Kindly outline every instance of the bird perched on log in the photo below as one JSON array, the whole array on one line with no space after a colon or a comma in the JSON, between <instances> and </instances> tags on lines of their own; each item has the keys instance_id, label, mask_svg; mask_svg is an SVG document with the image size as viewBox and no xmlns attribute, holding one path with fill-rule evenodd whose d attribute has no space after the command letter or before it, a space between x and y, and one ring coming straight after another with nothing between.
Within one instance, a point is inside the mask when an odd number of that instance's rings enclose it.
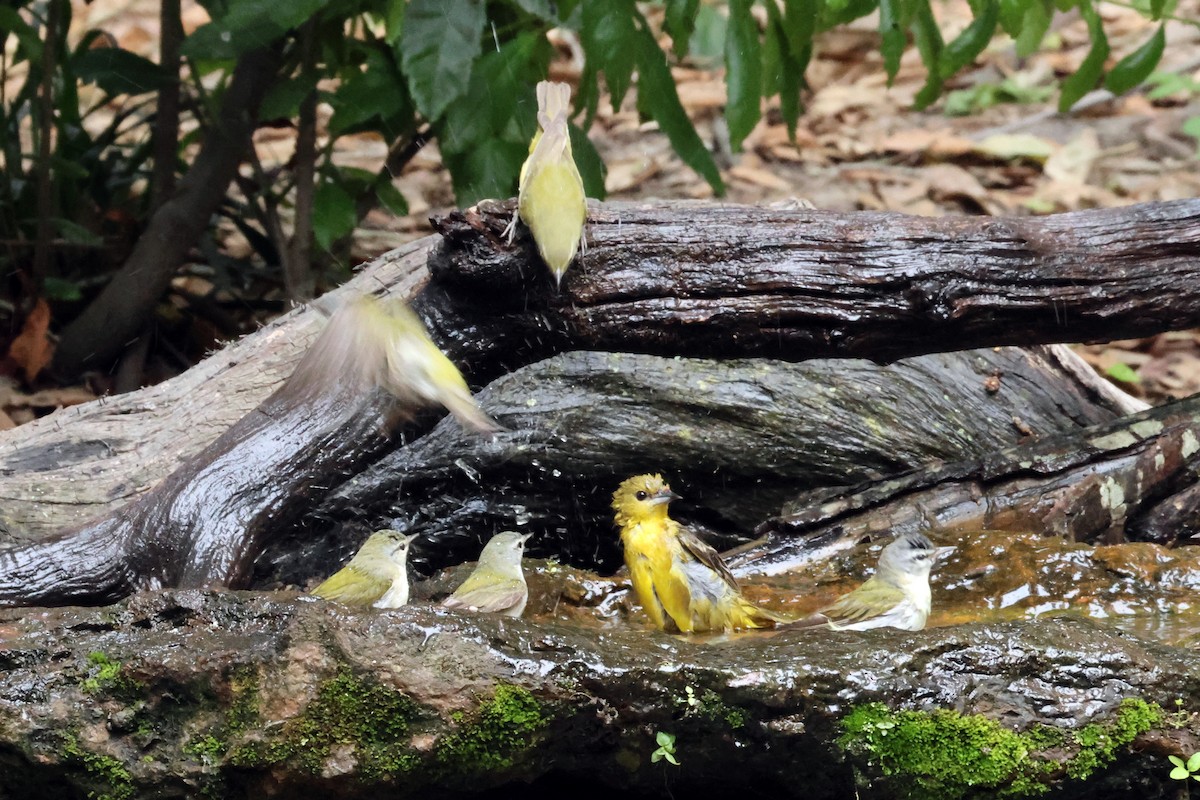
<instances>
[{"instance_id":1,"label":"bird perched on log","mask_svg":"<svg viewBox=\"0 0 1200 800\"><path fill-rule=\"evenodd\" d=\"M348 605L369 606L377 608L396 608L404 605L408 602L409 586L406 563L411 542L416 538L416 534L408 535L392 530L382 530L371 534L348 564L315 588L311 593L321 598L341 602Z\"/></svg>"},{"instance_id":2,"label":"bird perched on log","mask_svg":"<svg viewBox=\"0 0 1200 800\"><path fill-rule=\"evenodd\" d=\"M882 550L875 574L860 586L812 616L796 622L795 627L811 627L824 624L835 630L864 630L882 627L892 627L912 631L923 629L931 609L930 573L933 563L939 558L952 551L954 547L936 547L923 533L901 535Z\"/></svg>"},{"instance_id":3,"label":"bird perched on log","mask_svg":"<svg viewBox=\"0 0 1200 800\"><path fill-rule=\"evenodd\" d=\"M476 567L463 584L441 603L444 607L453 609L497 613L513 617L520 617L524 610L528 596L528 590L522 567L522 559L526 542L532 536L507 530L492 537L483 549Z\"/></svg>"},{"instance_id":4,"label":"bird perched on log","mask_svg":"<svg viewBox=\"0 0 1200 800\"><path fill-rule=\"evenodd\" d=\"M529 228L543 260L551 270L558 286L581 245L585 246L584 229L587 208L582 179L573 157L568 126L570 88L568 84L543 81L536 86L538 108L537 115L538 129L531 141L529 154L521 169L519 180L518 209L506 231L509 243L513 240L518 216Z\"/></svg>"},{"instance_id":5,"label":"bird perched on log","mask_svg":"<svg viewBox=\"0 0 1200 800\"><path fill-rule=\"evenodd\" d=\"M613 495L612 506L624 549L624 560L630 572L635 593L651 618L661 630L688 633L771 627L788 622L786 618L757 606L742 595L736 580L715 550L668 516L668 504L678 497L658 474L634 476L622 482Z\"/></svg>"}]
</instances>

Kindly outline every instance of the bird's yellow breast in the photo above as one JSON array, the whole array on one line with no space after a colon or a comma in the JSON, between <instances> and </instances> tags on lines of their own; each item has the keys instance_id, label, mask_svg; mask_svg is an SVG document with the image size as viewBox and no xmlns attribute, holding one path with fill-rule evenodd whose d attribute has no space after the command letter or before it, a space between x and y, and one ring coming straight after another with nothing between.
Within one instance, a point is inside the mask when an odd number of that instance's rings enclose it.
<instances>
[{"instance_id":1,"label":"bird's yellow breast","mask_svg":"<svg viewBox=\"0 0 1200 800\"><path fill-rule=\"evenodd\" d=\"M532 166L525 177L519 197L519 213L530 229L543 259L549 267L557 273L565 271L577 252L586 217L586 201L580 177L568 149L565 161L554 161Z\"/></svg>"}]
</instances>

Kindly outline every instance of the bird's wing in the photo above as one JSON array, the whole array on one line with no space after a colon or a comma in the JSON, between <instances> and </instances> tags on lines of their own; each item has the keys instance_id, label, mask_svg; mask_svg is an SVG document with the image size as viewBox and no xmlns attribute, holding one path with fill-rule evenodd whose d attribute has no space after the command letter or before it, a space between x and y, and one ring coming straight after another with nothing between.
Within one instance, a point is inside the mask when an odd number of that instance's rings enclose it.
<instances>
[{"instance_id":1,"label":"bird's wing","mask_svg":"<svg viewBox=\"0 0 1200 800\"><path fill-rule=\"evenodd\" d=\"M370 605L380 598L390 587L391 582L365 573L351 565L347 565L314 589L312 595L352 605Z\"/></svg>"},{"instance_id":2,"label":"bird's wing","mask_svg":"<svg viewBox=\"0 0 1200 800\"><path fill-rule=\"evenodd\" d=\"M678 538L686 554L714 571L727 586L736 592L741 592L736 579L725 564L715 549L701 540L692 532L683 526L678 526Z\"/></svg>"},{"instance_id":3,"label":"bird's wing","mask_svg":"<svg viewBox=\"0 0 1200 800\"><path fill-rule=\"evenodd\" d=\"M501 612L519 604L527 595L526 584L518 580L497 580L493 578L473 580L477 575L473 573L452 595L443 600L443 606L453 609L465 609L484 612Z\"/></svg>"},{"instance_id":4,"label":"bird's wing","mask_svg":"<svg viewBox=\"0 0 1200 800\"><path fill-rule=\"evenodd\" d=\"M890 624L884 620L907 601L907 597L901 589L872 577L858 588L843 596L821 612L834 628L847 628L851 626L870 625L871 628Z\"/></svg>"}]
</instances>

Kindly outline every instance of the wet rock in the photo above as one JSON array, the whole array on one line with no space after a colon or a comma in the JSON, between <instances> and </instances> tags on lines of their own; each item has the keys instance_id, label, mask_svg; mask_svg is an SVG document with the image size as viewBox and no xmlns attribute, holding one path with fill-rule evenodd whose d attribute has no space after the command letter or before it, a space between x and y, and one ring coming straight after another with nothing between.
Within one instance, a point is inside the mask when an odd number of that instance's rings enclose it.
<instances>
[{"instance_id":1,"label":"wet rock","mask_svg":"<svg viewBox=\"0 0 1200 800\"><path fill-rule=\"evenodd\" d=\"M328 797L426 796L567 785L659 796L665 781L674 793L738 791L807 799L849 796L870 781L872 797L971 797L1051 790L1055 796L1123 797L1132 789L1150 797L1169 790L1165 755L1196 746L1200 667L1193 655L1086 619L1064 618L931 628L918 633L795 631L687 639L616 622L590 627L556 621L455 614L425 602L391 611L359 611L295 596L235 592L171 591L138 595L113 607L5 614L5 650L23 654L0 678L0 796L61 797L307 796Z\"/></svg>"}]
</instances>

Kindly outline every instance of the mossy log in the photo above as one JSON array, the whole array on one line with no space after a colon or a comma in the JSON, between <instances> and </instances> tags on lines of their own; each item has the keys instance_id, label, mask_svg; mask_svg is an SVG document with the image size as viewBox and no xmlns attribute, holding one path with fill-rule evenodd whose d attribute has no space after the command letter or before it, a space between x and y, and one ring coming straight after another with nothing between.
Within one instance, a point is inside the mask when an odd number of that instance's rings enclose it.
<instances>
[{"instance_id":1,"label":"mossy log","mask_svg":"<svg viewBox=\"0 0 1200 800\"><path fill-rule=\"evenodd\" d=\"M675 796L732 792L820 800L853 796L857 790L882 798L1051 797L1172 797L1166 755L1196 750L1200 668L1192 656L1080 619L950 627L920 632L821 633L794 631L701 642L638 629L600 631L484 615L460 615L426 605L356 613L336 605L269 594L180 591L139 595L108 609L70 608L4 619L0 692L0 796L30 798L311 797L315 798L424 797L460 793L569 792L571 797L660 796L665 784Z\"/></svg>"}]
</instances>

